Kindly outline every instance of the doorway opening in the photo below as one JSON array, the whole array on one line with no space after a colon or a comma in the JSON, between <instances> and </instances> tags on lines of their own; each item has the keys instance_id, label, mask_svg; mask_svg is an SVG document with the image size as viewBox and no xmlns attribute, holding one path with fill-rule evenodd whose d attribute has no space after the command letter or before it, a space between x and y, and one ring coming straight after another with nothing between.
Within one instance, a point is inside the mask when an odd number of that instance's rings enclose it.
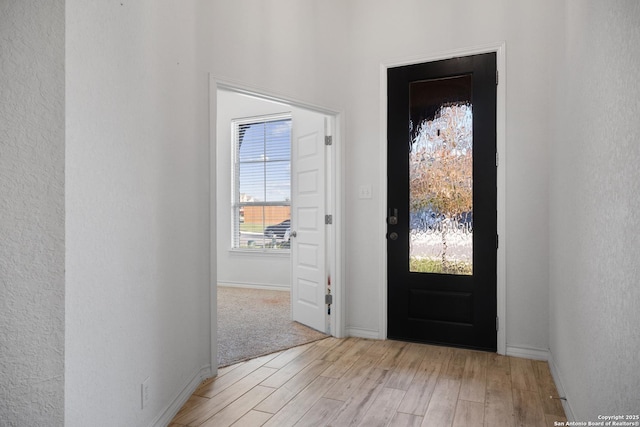
<instances>
[{"instance_id":1,"label":"doorway opening","mask_svg":"<svg viewBox=\"0 0 640 427\"><path fill-rule=\"evenodd\" d=\"M326 136L335 134L337 114L217 82L213 82L212 114L215 142L215 229L212 235L216 249L217 277L213 277L212 338L212 366L221 366L313 341L336 333L337 312L325 304L325 294L329 292L330 281L334 292L339 285L340 267L336 258L336 232L323 219L328 213L338 218L335 199L337 180L335 172L336 154L325 143Z\"/></svg>"}]
</instances>

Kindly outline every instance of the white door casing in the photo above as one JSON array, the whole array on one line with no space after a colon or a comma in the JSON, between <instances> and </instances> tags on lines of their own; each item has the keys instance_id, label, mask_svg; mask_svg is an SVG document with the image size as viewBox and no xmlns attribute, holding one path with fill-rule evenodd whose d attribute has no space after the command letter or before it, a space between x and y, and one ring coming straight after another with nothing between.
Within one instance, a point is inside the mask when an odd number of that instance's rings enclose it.
<instances>
[{"instance_id":1,"label":"white door casing","mask_svg":"<svg viewBox=\"0 0 640 427\"><path fill-rule=\"evenodd\" d=\"M325 250L326 235L325 214L325 127L324 116L312 113L304 118L293 116L292 125L292 185L291 251L292 261L291 298L293 320L326 333L325 318L326 257Z\"/></svg>"}]
</instances>

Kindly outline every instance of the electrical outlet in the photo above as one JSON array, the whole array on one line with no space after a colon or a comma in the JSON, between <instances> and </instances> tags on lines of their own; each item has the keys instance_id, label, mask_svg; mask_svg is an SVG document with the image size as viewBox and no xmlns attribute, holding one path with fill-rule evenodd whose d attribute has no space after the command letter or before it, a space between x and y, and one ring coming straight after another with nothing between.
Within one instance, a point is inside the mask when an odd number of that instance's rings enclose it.
<instances>
[{"instance_id":1,"label":"electrical outlet","mask_svg":"<svg viewBox=\"0 0 640 427\"><path fill-rule=\"evenodd\" d=\"M145 409L146 406L148 406L150 398L150 377L148 377L142 382L141 387L141 409Z\"/></svg>"}]
</instances>

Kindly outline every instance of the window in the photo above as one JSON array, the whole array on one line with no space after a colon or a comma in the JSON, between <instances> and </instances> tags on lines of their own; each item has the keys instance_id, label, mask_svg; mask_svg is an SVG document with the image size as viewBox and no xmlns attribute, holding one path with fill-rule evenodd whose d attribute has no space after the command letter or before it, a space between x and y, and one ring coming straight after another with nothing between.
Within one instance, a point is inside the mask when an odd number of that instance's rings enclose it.
<instances>
[{"instance_id":1,"label":"window","mask_svg":"<svg viewBox=\"0 0 640 427\"><path fill-rule=\"evenodd\" d=\"M269 250L289 248L289 241L291 210L291 186L290 182L291 154L291 115L278 115L274 116L234 120L231 125L235 146L234 154L232 216L233 238L232 247L242 249Z\"/></svg>"}]
</instances>

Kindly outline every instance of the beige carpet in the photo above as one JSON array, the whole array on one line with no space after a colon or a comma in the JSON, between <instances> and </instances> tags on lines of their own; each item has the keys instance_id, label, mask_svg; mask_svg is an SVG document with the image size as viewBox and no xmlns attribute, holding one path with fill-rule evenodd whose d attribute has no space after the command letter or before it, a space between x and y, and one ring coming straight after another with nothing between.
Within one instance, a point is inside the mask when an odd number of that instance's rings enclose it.
<instances>
[{"instance_id":1,"label":"beige carpet","mask_svg":"<svg viewBox=\"0 0 640 427\"><path fill-rule=\"evenodd\" d=\"M248 359L282 350L300 345L327 337L327 335L290 320L290 293L285 291L261 290L219 286L217 295L218 299L218 360L219 368Z\"/></svg>"}]
</instances>

